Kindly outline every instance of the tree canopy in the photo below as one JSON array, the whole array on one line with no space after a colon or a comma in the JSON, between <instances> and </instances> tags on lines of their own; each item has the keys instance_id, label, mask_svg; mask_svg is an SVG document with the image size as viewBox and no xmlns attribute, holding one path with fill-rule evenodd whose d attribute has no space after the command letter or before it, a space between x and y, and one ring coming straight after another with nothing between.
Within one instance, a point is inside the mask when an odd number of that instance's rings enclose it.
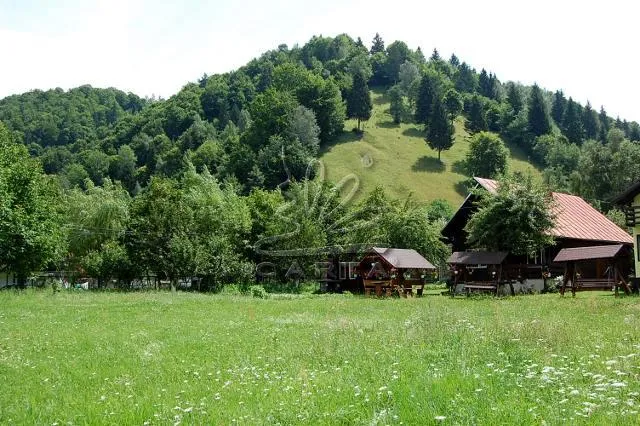
<instances>
[{"instance_id":1,"label":"tree canopy","mask_svg":"<svg viewBox=\"0 0 640 426\"><path fill-rule=\"evenodd\" d=\"M552 245L554 241L550 232L554 225L554 218L551 208L554 202L548 191L540 185L535 183L531 175L505 177L500 179L496 194L481 193L477 211L472 216L465 228L468 234L468 241L471 246L492 251L506 251L518 255L528 255L545 246Z\"/></svg>"}]
</instances>

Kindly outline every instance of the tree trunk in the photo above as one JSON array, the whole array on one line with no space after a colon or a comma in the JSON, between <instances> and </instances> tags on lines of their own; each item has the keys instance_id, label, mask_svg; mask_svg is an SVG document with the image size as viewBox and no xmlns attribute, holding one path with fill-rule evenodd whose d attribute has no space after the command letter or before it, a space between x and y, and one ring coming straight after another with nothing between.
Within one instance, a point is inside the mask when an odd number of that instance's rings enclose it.
<instances>
[{"instance_id":1,"label":"tree trunk","mask_svg":"<svg viewBox=\"0 0 640 426\"><path fill-rule=\"evenodd\" d=\"M441 164L441 149L438 149L438 160Z\"/></svg>"},{"instance_id":2,"label":"tree trunk","mask_svg":"<svg viewBox=\"0 0 640 426\"><path fill-rule=\"evenodd\" d=\"M359 117L357 120L357 130L360 131L360 121L361 121Z\"/></svg>"}]
</instances>

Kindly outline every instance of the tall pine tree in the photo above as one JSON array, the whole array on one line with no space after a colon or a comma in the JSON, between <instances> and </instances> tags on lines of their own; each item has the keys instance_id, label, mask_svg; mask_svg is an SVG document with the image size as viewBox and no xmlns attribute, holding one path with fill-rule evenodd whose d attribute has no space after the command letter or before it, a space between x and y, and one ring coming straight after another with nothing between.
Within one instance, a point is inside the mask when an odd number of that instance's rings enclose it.
<instances>
[{"instance_id":1,"label":"tall pine tree","mask_svg":"<svg viewBox=\"0 0 640 426\"><path fill-rule=\"evenodd\" d=\"M376 33L374 37L372 42L372 46L370 50L370 54L373 55L377 53L383 53L385 52L385 48L384 43L379 33Z\"/></svg>"},{"instance_id":2,"label":"tall pine tree","mask_svg":"<svg viewBox=\"0 0 640 426\"><path fill-rule=\"evenodd\" d=\"M480 95L474 94L470 101L469 105L468 118L468 125L471 131L476 132L487 130L487 124L484 105Z\"/></svg>"},{"instance_id":3,"label":"tall pine tree","mask_svg":"<svg viewBox=\"0 0 640 426\"><path fill-rule=\"evenodd\" d=\"M491 83L489 75L485 69L483 68L480 73L478 79L478 86L479 86L478 90L481 95L488 98L492 98L492 90Z\"/></svg>"},{"instance_id":4,"label":"tall pine tree","mask_svg":"<svg viewBox=\"0 0 640 426\"><path fill-rule=\"evenodd\" d=\"M571 97L570 97L567 104L563 121L563 130L565 135L570 142L577 144L581 144L584 136L582 121L578 108L580 107L575 103Z\"/></svg>"},{"instance_id":5,"label":"tall pine tree","mask_svg":"<svg viewBox=\"0 0 640 426\"><path fill-rule=\"evenodd\" d=\"M416 107L415 116L416 122L428 125L430 119L432 106L434 102L434 98L437 97L437 87L435 79L433 75L429 73L423 75L420 84L418 94L416 101Z\"/></svg>"},{"instance_id":6,"label":"tall pine tree","mask_svg":"<svg viewBox=\"0 0 640 426\"><path fill-rule=\"evenodd\" d=\"M588 139L597 139L599 132L599 126L597 114L593 109L589 101L587 103L583 111L582 116L582 120L584 131L585 137Z\"/></svg>"},{"instance_id":7,"label":"tall pine tree","mask_svg":"<svg viewBox=\"0 0 640 426\"><path fill-rule=\"evenodd\" d=\"M608 132L610 128L610 123L609 118L603 106L602 105L598 116L600 125L599 139L603 144L606 143L607 139Z\"/></svg>"},{"instance_id":8,"label":"tall pine tree","mask_svg":"<svg viewBox=\"0 0 640 426\"><path fill-rule=\"evenodd\" d=\"M542 91L538 85L534 84L531 90L528 106L528 129L534 136L538 136L549 133L551 130L551 123L546 103Z\"/></svg>"},{"instance_id":9,"label":"tall pine tree","mask_svg":"<svg viewBox=\"0 0 640 426\"><path fill-rule=\"evenodd\" d=\"M507 101L511 107L513 111L514 115L516 115L522 110L524 106L524 102L522 94L518 86L512 82L507 83Z\"/></svg>"},{"instance_id":10,"label":"tall pine tree","mask_svg":"<svg viewBox=\"0 0 640 426\"><path fill-rule=\"evenodd\" d=\"M441 151L450 149L454 141L453 136L454 132L453 127L450 123L447 116L447 112L440 97L436 96L433 101L431 112L431 117L427 132L426 142L430 148L438 151L438 161L441 161Z\"/></svg>"},{"instance_id":11,"label":"tall pine tree","mask_svg":"<svg viewBox=\"0 0 640 426\"><path fill-rule=\"evenodd\" d=\"M552 106L551 115L556 124L561 127L563 122L567 101L562 91L555 91L554 98Z\"/></svg>"},{"instance_id":12,"label":"tall pine tree","mask_svg":"<svg viewBox=\"0 0 640 426\"><path fill-rule=\"evenodd\" d=\"M347 97L347 114L349 118L357 119L357 129L360 130L360 124L362 120L367 120L370 118L372 109L372 103L369 90L365 76L360 72L356 72L353 76L353 83Z\"/></svg>"}]
</instances>

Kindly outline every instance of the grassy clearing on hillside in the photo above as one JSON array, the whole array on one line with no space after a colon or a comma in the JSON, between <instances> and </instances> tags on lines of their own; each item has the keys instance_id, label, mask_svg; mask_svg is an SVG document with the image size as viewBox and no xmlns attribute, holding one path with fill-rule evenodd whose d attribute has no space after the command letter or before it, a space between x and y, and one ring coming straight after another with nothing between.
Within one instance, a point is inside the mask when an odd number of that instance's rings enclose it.
<instances>
[{"instance_id":1,"label":"grassy clearing on hillside","mask_svg":"<svg viewBox=\"0 0 640 426\"><path fill-rule=\"evenodd\" d=\"M379 185L384 186L388 193L395 198L404 198L411 192L418 201L429 201L438 198L445 198L456 208L467 194L461 183L466 179L460 167L469 147L469 135L464 128L464 123L460 117L455 123L456 133L456 141L450 150L442 152L442 164L437 159L437 151L430 149L425 142L421 126L410 124L394 124L389 113L389 103L381 91L373 91L372 96L374 107L371 119L364 124L364 133L361 137L349 131L356 126L355 121L347 121L345 125L346 134L337 142L325 150L321 157L325 164L328 179L336 183L343 177L352 173L359 177L360 187L357 198L361 197ZM518 147L510 147L511 155L509 166L512 171L529 171L539 176L539 173L527 160L526 156Z\"/></svg>"},{"instance_id":2,"label":"grassy clearing on hillside","mask_svg":"<svg viewBox=\"0 0 640 426\"><path fill-rule=\"evenodd\" d=\"M0 414L0 424L338 424L533 424L556 423L630 424L639 423L640 389L640 306L636 298L614 298L603 293L579 294L576 298L548 295L507 298L454 299L436 295L413 299L371 299L341 296L293 296L285 300L262 300L236 296L172 293L88 293L12 292L0 292L0 376L3 392Z\"/></svg>"}]
</instances>

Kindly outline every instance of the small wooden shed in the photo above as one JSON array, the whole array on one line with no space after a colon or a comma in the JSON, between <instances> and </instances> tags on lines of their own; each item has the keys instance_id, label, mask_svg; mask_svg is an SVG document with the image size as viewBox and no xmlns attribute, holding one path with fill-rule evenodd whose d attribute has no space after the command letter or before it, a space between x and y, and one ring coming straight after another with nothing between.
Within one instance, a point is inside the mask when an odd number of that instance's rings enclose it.
<instances>
[{"instance_id":1,"label":"small wooden shed","mask_svg":"<svg viewBox=\"0 0 640 426\"><path fill-rule=\"evenodd\" d=\"M359 263L358 270L363 282L365 294L369 295L373 292L379 296L384 294L389 296L395 291L404 296L413 295L413 287L416 286L418 295L422 294L425 282L429 275L433 276L436 271L435 266L413 249L404 249L373 247Z\"/></svg>"},{"instance_id":2,"label":"small wooden shed","mask_svg":"<svg viewBox=\"0 0 640 426\"><path fill-rule=\"evenodd\" d=\"M563 296L568 284L574 296L577 291L602 290L615 290L616 296L620 287L628 294L632 292L626 277L629 271L630 248L622 244L608 245L562 249L555 258L553 262L564 264L564 274L560 292Z\"/></svg>"}]
</instances>

